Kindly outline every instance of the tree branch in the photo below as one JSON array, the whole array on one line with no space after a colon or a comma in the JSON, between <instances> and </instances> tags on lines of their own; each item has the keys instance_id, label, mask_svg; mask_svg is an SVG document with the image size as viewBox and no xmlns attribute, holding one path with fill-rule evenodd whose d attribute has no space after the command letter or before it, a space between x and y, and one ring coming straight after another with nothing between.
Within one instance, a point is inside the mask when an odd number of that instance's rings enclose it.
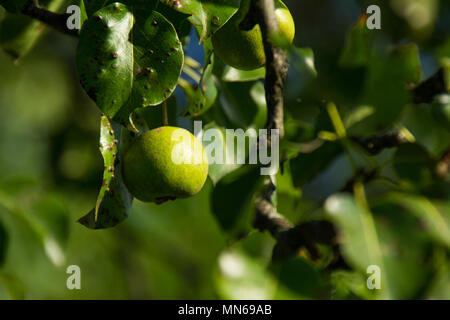
<instances>
[{"instance_id":1,"label":"tree branch","mask_svg":"<svg viewBox=\"0 0 450 320\"><path fill-rule=\"evenodd\" d=\"M397 147L401 145L409 142L404 135L399 132L390 132L383 135L379 135L365 139L361 139L357 137L352 137L351 140L356 143L363 147L366 151L372 155L376 155L386 149L391 148Z\"/></svg>"},{"instance_id":2,"label":"tree branch","mask_svg":"<svg viewBox=\"0 0 450 320\"><path fill-rule=\"evenodd\" d=\"M434 97L439 94L447 93L447 89L445 81L445 74L442 68L432 76L428 79L423 82L413 89L414 98L413 99L414 103L418 104L421 103L431 103Z\"/></svg>"},{"instance_id":3,"label":"tree branch","mask_svg":"<svg viewBox=\"0 0 450 320\"><path fill-rule=\"evenodd\" d=\"M275 6L273 0L252 0L251 14L254 14L255 20L260 26L262 34L265 54L266 58L266 73L265 86L267 106L268 110L267 129L278 129L279 133L280 139L284 137L283 90L288 68L285 50L276 47L272 44L271 37L278 32L278 24L275 13Z\"/></svg>"},{"instance_id":4,"label":"tree branch","mask_svg":"<svg viewBox=\"0 0 450 320\"><path fill-rule=\"evenodd\" d=\"M273 260L278 261L296 254L300 248L305 247L311 255L312 259L316 259L320 256L317 248L317 244L326 244L334 247L336 243L336 233L332 224L327 221L311 221L295 226L282 215L278 212L269 200L275 190L275 186L271 183L266 192L261 198L257 200L256 207L256 212L255 219L253 224L255 228L262 232L267 231L277 240L273 253Z\"/></svg>"},{"instance_id":5,"label":"tree branch","mask_svg":"<svg viewBox=\"0 0 450 320\"><path fill-rule=\"evenodd\" d=\"M277 240L273 253L273 260L279 260L295 254L301 247L305 247L314 259L320 255L316 244L326 244L331 246L335 252L339 253L339 247L336 243L336 232L333 225L327 221L312 221L295 226L276 210L271 201L272 196L276 189L275 185L271 181L269 186L264 194L257 200L254 227L262 232L267 231ZM266 71L265 88L268 112L267 129L279 129L280 138L284 137L283 103L283 89L288 67L285 53L283 49L274 47L271 41L271 35L276 34L278 28L273 0L252 0L249 12L240 25L241 30L249 30L259 23L262 32L266 62ZM359 144L371 154L375 155L387 148L392 148L409 142L401 132L390 132L386 134L364 139L356 138L351 138L354 142ZM432 77L413 89L414 103L431 102L434 96L445 91L444 73L442 69ZM363 178L369 180L376 176L377 171L362 173ZM332 263L331 268L344 266L343 259L339 260ZM351 180L348 184L354 184Z\"/></svg>"},{"instance_id":6,"label":"tree branch","mask_svg":"<svg viewBox=\"0 0 450 320\"><path fill-rule=\"evenodd\" d=\"M21 13L25 15L40 21L50 26L56 30L68 35L78 37L78 30L75 29L71 30L67 28L67 20L69 19L70 15L66 13L62 14L52 12L38 6L36 1L32 0L28 0L21 10Z\"/></svg>"},{"instance_id":7,"label":"tree branch","mask_svg":"<svg viewBox=\"0 0 450 320\"><path fill-rule=\"evenodd\" d=\"M247 16L241 24L241 28L248 30L254 27L255 24L259 24L261 29L265 55L266 57L266 67L265 90L268 112L268 116L266 126L268 138L270 137L271 129L278 129L280 140L284 135L283 102L283 89L285 80L287 73L287 65L286 54L282 49L274 47L270 40L271 35L276 33L278 29L278 25L275 13L274 0L251 0L251 4ZM266 191L261 198L256 201L256 208L254 226L262 232L266 230L270 232L272 236L280 242L282 247L289 247L285 239L285 233L294 228L290 222L277 212L271 201L272 196L276 188L274 184L270 182Z\"/></svg>"}]
</instances>

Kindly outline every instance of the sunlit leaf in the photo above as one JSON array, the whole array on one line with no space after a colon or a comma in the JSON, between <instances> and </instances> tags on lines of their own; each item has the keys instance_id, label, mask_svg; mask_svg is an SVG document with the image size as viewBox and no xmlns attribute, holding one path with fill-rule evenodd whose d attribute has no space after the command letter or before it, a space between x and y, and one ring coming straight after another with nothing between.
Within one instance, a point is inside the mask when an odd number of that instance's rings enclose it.
<instances>
[{"instance_id":1,"label":"sunlit leaf","mask_svg":"<svg viewBox=\"0 0 450 320\"><path fill-rule=\"evenodd\" d=\"M215 284L219 294L222 299L238 299L251 300L255 299L260 300L269 299L273 298L276 286L276 282L273 276L257 261L250 258L237 250L224 251L219 257L218 262L218 269L215 278Z\"/></svg>"},{"instance_id":2,"label":"sunlit leaf","mask_svg":"<svg viewBox=\"0 0 450 320\"><path fill-rule=\"evenodd\" d=\"M229 173L241 167L232 158L228 163L227 160L234 150L234 141L227 143L226 136L226 129L218 126L215 123L211 123L203 128L208 135L204 134L202 139L205 150L209 156L211 153L213 157L222 163L216 163L213 159L209 159L209 176L215 185L219 180Z\"/></svg>"},{"instance_id":3,"label":"sunlit leaf","mask_svg":"<svg viewBox=\"0 0 450 320\"><path fill-rule=\"evenodd\" d=\"M198 0L159 0L163 3L182 13L193 15L189 19L194 26L198 26L201 29L200 36L201 43L202 42L209 37L229 20L237 11L240 5L241 0L212 0L208 1Z\"/></svg>"},{"instance_id":4,"label":"sunlit leaf","mask_svg":"<svg viewBox=\"0 0 450 320\"><path fill-rule=\"evenodd\" d=\"M253 70L248 71L244 70L239 70L234 68L230 66L226 66L226 67L223 74L223 79L224 81L233 82L239 82L254 81L260 79L264 79L265 77L265 67Z\"/></svg>"}]
</instances>

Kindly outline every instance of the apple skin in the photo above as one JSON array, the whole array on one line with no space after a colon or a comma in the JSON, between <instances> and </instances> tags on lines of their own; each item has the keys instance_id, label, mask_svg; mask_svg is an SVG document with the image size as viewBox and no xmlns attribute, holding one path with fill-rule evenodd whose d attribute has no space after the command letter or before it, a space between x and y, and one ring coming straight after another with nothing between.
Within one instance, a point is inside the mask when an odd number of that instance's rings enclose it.
<instances>
[{"instance_id":1,"label":"apple skin","mask_svg":"<svg viewBox=\"0 0 450 320\"><path fill-rule=\"evenodd\" d=\"M250 7L250 0L244 0L241 4L240 10L212 36L212 41L215 52L223 62L237 69L244 70L252 70L264 66L266 61L260 25L256 25L253 29L246 31L240 29L239 25L246 15ZM277 42L283 44L292 44L295 34L295 24L289 10L283 2L276 0L275 5L275 12L279 26L279 33L277 37Z\"/></svg>"},{"instance_id":2,"label":"apple skin","mask_svg":"<svg viewBox=\"0 0 450 320\"><path fill-rule=\"evenodd\" d=\"M208 176L208 159L202 144L187 130L175 127L165 126L148 131L135 139L124 154L122 162L122 171L125 185L134 197L144 202L151 202L160 203L171 200L193 196L201 190Z\"/></svg>"}]
</instances>

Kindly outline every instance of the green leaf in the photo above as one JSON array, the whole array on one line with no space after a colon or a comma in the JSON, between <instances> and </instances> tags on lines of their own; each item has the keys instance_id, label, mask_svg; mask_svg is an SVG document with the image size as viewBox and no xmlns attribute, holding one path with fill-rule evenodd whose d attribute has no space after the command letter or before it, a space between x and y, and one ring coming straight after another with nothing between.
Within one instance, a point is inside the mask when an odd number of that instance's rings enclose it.
<instances>
[{"instance_id":1,"label":"green leaf","mask_svg":"<svg viewBox=\"0 0 450 320\"><path fill-rule=\"evenodd\" d=\"M163 16L173 24L177 32L178 36L183 43L188 40L189 36L192 29L192 26L188 19L190 15L179 12L168 6L163 5L159 4L155 10L162 14Z\"/></svg>"},{"instance_id":2,"label":"green leaf","mask_svg":"<svg viewBox=\"0 0 450 320\"><path fill-rule=\"evenodd\" d=\"M235 171L227 175L218 182L212 193L211 198L212 211L222 229L232 238L240 237L247 233L249 230L254 211L254 205L255 195L262 185L263 178L260 174L260 167L248 165L242 167Z\"/></svg>"},{"instance_id":3,"label":"green leaf","mask_svg":"<svg viewBox=\"0 0 450 320\"><path fill-rule=\"evenodd\" d=\"M84 0L80 0L79 3L80 10L81 12L80 21L81 29L84 24L84 22L88 19L88 15L86 9L85 2Z\"/></svg>"},{"instance_id":4,"label":"green leaf","mask_svg":"<svg viewBox=\"0 0 450 320\"><path fill-rule=\"evenodd\" d=\"M45 194L39 194L39 200L31 202L31 206L24 205L16 200L24 197L15 197L8 193L0 189L0 206L4 208L14 216L26 224L38 240L40 245L45 252L47 256L54 265L60 267L65 261L65 254L63 248L68 236L68 217L66 209L61 206L61 202L55 197ZM55 203L57 204L54 208Z\"/></svg>"},{"instance_id":5,"label":"green leaf","mask_svg":"<svg viewBox=\"0 0 450 320\"><path fill-rule=\"evenodd\" d=\"M306 183L310 181L323 171L332 163L335 158L343 152L342 148L339 144L331 142L324 142L320 147L309 153L299 153L297 157L291 160L290 163L294 186L301 187Z\"/></svg>"},{"instance_id":6,"label":"green leaf","mask_svg":"<svg viewBox=\"0 0 450 320\"><path fill-rule=\"evenodd\" d=\"M0 270L0 283L3 284L12 300L23 300L25 297L25 290L24 285L20 279L16 276L9 273L3 272L5 271Z\"/></svg>"},{"instance_id":7,"label":"green leaf","mask_svg":"<svg viewBox=\"0 0 450 320\"><path fill-rule=\"evenodd\" d=\"M421 232L415 218L410 215L398 211L398 207L390 205L373 206L370 211L364 206L362 201L356 202L352 196L347 194L336 194L326 200L325 207L328 218L338 227L338 237L344 259L352 267L362 272L368 279L367 268L372 265L379 266L381 281L381 290L376 290L377 298L386 299L410 299L416 297L429 280L432 270L432 266L424 263L429 254L429 248L428 237Z\"/></svg>"},{"instance_id":8,"label":"green leaf","mask_svg":"<svg viewBox=\"0 0 450 320\"><path fill-rule=\"evenodd\" d=\"M288 59L290 64L295 71L305 77L317 77L317 71L315 67L315 61L314 54L313 50L309 48L304 48L292 47L288 52Z\"/></svg>"},{"instance_id":9,"label":"green leaf","mask_svg":"<svg viewBox=\"0 0 450 320\"><path fill-rule=\"evenodd\" d=\"M425 149L416 144L406 144L406 145L399 146L394 155L393 162L394 169L401 180L413 186L423 187L432 183L433 179L433 162Z\"/></svg>"},{"instance_id":10,"label":"green leaf","mask_svg":"<svg viewBox=\"0 0 450 320\"><path fill-rule=\"evenodd\" d=\"M121 134L122 128L117 125L113 125L106 116L102 116L101 122L100 139L100 150L104 159L104 163L105 167L103 177L103 182L97 200L96 207L78 221L88 228L95 229L100 229L114 227L128 217L132 202L132 197L124 185L118 160L119 158L119 148L123 151L124 138ZM120 139L121 146L118 145Z\"/></svg>"},{"instance_id":11,"label":"green leaf","mask_svg":"<svg viewBox=\"0 0 450 320\"><path fill-rule=\"evenodd\" d=\"M299 199L301 195L301 193L300 189L295 187L293 181L291 170L291 165L290 161L287 161L283 166L283 171L279 170L276 176L277 195L280 194L285 194L290 196L294 198L295 199Z\"/></svg>"},{"instance_id":12,"label":"green leaf","mask_svg":"<svg viewBox=\"0 0 450 320\"><path fill-rule=\"evenodd\" d=\"M150 108L143 108L137 109L133 114L133 122L136 127L138 127L139 120L145 124L141 124L142 129L138 130L143 132L160 127L161 125L163 114L162 115L163 110L162 105ZM167 104L168 122L171 123L176 123L178 114L177 113L177 100L175 95L172 95L165 103Z\"/></svg>"},{"instance_id":13,"label":"green leaf","mask_svg":"<svg viewBox=\"0 0 450 320\"><path fill-rule=\"evenodd\" d=\"M332 273L330 277L330 281L333 288L332 299L341 300L354 299L364 299L371 300L375 298L373 290L368 290L365 277L360 273L352 271L347 271L339 270Z\"/></svg>"},{"instance_id":14,"label":"green leaf","mask_svg":"<svg viewBox=\"0 0 450 320\"><path fill-rule=\"evenodd\" d=\"M40 197L26 213L29 220L39 232L43 239L44 250L54 265L61 266L65 261L65 248L70 232L70 228L69 213L64 201L65 200L55 194L47 194L47 195Z\"/></svg>"},{"instance_id":15,"label":"green leaf","mask_svg":"<svg viewBox=\"0 0 450 320\"><path fill-rule=\"evenodd\" d=\"M145 12L148 12L155 9L158 3L158 0L119 0L121 1L113 0L84 0L84 6L86 13L88 17L92 17L97 11L111 5L115 3L120 3L127 6L135 8L139 8Z\"/></svg>"},{"instance_id":16,"label":"green leaf","mask_svg":"<svg viewBox=\"0 0 450 320\"><path fill-rule=\"evenodd\" d=\"M327 289L324 281L316 268L312 264L301 258L297 257L292 257L281 262L275 269L275 273L278 279L278 287L274 299L327 299Z\"/></svg>"},{"instance_id":17,"label":"green leaf","mask_svg":"<svg viewBox=\"0 0 450 320\"><path fill-rule=\"evenodd\" d=\"M211 0L207 1L201 0L159 0L163 3L182 13L192 15L189 19L192 24L200 29L200 41L202 42L209 37L222 26L236 13L239 8L241 0Z\"/></svg>"},{"instance_id":18,"label":"green leaf","mask_svg":"<svg viewBox=\"0 0 450 320\"><path fill-rule=\"evenodd\" d=\"M9 54L14 58L17 59L27 54L32 49L46 29L47 28L45 24L37 20L18 14L7 14L0 26L0 46ZM60 9L65 2L65 0L44 0L40 2L42 7L54 12Z\"/></svg>"},{"instance_id":19,"label":"green leaf","mask_svg":"<svg viewBox=\"0 0 450 320\"><path fill-rule=\"evenodd\" d=\"M276 280L259 261L252 259L236 249L223 252L219 257L218 262L218 268L214 278L217 291L221 299L229 299L233 300L240 299L258 299L256 300L272 299L276 288Z\"/></svg>"},{"instance_id":20,"label":"green leaf","mask_svg":"<svg viewBox=\"0 0 450 320\"><path fill-rule=\"evenodd\" d=\"M400 116L405 107L412 99L412 95L409 89L420 82L422 74L418 47L415 44L399 45L387 55L373 55L368 66L366 82L361 104L373 106L374 113L352 127L352 133L368 135L377 131L382 130L392 125Z\"/></svg>"},{"instance_id":21,"label":"green leaf","mask_svg":"<svg viewBox=\"0 0 450 320\"><path fill-rule=\"evenodd\" d=\"M450 147L450 127L447 128L441 124L445 123L445 116L439 113L440 121L436 121L436 114L433 115L433 108L429 105L422 104L420 105L408 105L405 109L400 120L401 124L408 129L414 137L417 143L427 150L429 154L435 157L440 155ZM434 108L438 107L436 104ZM439 105L440 108L443 105Z\"/></svg>"},{"instance_id":22,"label":"green leaf","mask_svg":"<svg viewBox=\"0 0 450 320\"><path fill-rule=\"evenodd\" d=\"M246 83L230 82L222 83L221 87L224 99L221 99L221 106L232 127L237 128L249 129L247 128L261 129L265 127L267 116L267 110L264 85L259 81L257 82L244 82Z\"/></svg>"},{"instance_id":23,"label":"green leaf","mask_svg":"<svg viewBox=\"0 0 450 320\"><path fill-rule=\"evenodd\" d=\"M317 78L318 73L315 67L315 63L314 52L309 48L299 48L292 46L287 53L287 58L290 66L286 83L285 89L287 97L292 97L292 99L297 99L301 91L312 81Z\"/></svg>"},{"instance_id":24,"label":"green leaf","mask_svg":"<svg viewBox=\"0 0 450 320\"><path fill-rule=\"evenodd\" d=\"M341 239L340 243L343 247L343 253L348 262L354 267L364 271L369 265L377 265L381 267L383 261L382 260L380 245L378 237L371 212L357 203L350 195L344 194L334 195L327 199L325 206L328 216L339 228Z\"/></svg>"},{"instance_id":25,"label":"green leaf","mask_svg":"<svg viewBox=\"0 0 450 320\"><path fill-rule=\"evenodd\" d=\"M130 115L136 108L158 105L171 96L176 87L183 63L184 53L176 32L172 24L159 13L151 10L134 9L119 3L114 3L96 12L93 17L86 21L80 34L80 40L77 51L77 69L82 86L88 94L108 117L113 117L122 124L126 125Z\"/></svg>"},{"instance_id":26,"label":"green leaf","mask_svg":"<svg viewBox=\"0 0 450 320\"><path fill-rule=\"evenodd\" d=\"M265 67L249 71L236 69L230 66L226 66L225 70L224 70L222 78L224 81L233 82L244 82L253 81L266 78L265 77Z\"/></svg>"},{"instance_id":27,"label":"green leaf","mask_svg":"<svg viewBox=\"0 0 450 320\"><path fill-rule=\"evenodd\" d=\"M234 148L234 144L227 143L226 139L226 135L225 128L218 126L213 122L204 127L204 132L209 132L207 137L204 133L202 139L205 150L209 156L211 155L217 158L217 154L223 155L223 161L219 161L222 163L214 163L217 161L211 161L214 159L209 159L209 176L215 185L225 176L240 167L234 160L227 162L227 158L230 153L235 151L230 149Z\"/></svg>"},{"instance_id":28,"label":"green leaf","mask_svg":"<svg viewBox=\"0 0 450 320\"><path fill-rule=\"evenodd\" d=\"M445 216L435 207L431 201L424 197L410 194L400 193L391 193L379 200L381 203L386 202L398 205L418 219L423 229L430 233L431 236L436 240L450 248L450 215Z\"/></svg>"},{"instance_id":29,"label":"green leaf","mask_svg":"<svg viewBox=\"0 0 450 320\"><path fill-rule=\"evenodd\" d=\"M343 67L358 67L365 66L369 62L371 49L372 49L372 41L374 32L368 29L366 25L367 17L364 13L359 19L355 25L353 25L350 31L347 36L345 44L339 60L339 65Z\"/></svg>"}]
</instances>

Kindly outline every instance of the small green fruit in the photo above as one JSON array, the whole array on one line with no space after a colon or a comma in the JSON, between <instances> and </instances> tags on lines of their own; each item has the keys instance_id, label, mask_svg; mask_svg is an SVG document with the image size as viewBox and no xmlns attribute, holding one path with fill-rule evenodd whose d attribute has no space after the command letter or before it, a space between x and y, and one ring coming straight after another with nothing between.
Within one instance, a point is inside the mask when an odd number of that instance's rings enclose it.
<instances>
[{"instance_id":1,"label":"small green fruit","mask_svg":"<svg viewBox=\"0 0 450 320\"><path fill-rule=\"evenodd\" d=\"M124 182L131 194L141 201L161 203L166 201L193 196L201 190L207 178L208 168L207 156L201 143L187 130L180 128L165 126L147 132L135 140L124 154L122 167Z\"/></svg>"},{"instance_id":2,"label":"small green fruit","mask_svg":"<svg viewBox=\"0 0 450 320\"><path fill-rule=\"evenodd\" d=\"M266 61L260 26L256 25L253 29L246 31L241 30L239 26L242 21L245 17L250 7L250 0L244 0L238 12L220 29L212 36L212 40L215 53L227 64L235 68L243 70L252 70L264 66ZM289 10L283 2L275 0L275 12L279 26L279 33L276 39L277 43L286 44L292 44L295 33L295 25Z\"/></svg>"}]
</instances>

